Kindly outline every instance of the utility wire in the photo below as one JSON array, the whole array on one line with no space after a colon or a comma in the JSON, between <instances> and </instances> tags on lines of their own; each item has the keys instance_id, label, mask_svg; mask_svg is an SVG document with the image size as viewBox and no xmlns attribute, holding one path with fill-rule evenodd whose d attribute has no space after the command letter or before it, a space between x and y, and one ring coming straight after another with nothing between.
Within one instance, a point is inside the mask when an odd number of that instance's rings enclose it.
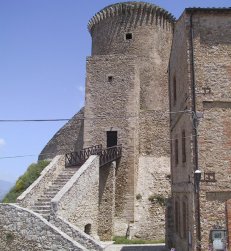
<instances>
[{"instance_id":1,"label":"utility wire","mask_svg":"<svg viewBox=\"0 0 231 251\"><path fill-rule=\"evenodd\" d=\"M11 122L15 123L22 122L53 122L68 121L72 119L62 118L58 118L60 119L0 119L0 123L4 123ZM106 114L96 117L85 117L73 119L77 121L80 120L89 120L102 119L121 118L127 119L130 118L142 118L142 114L141 116L135 115L115 116ZM154 112L154 114L156 114L160 113L160 118L162 118L162 116L167 114L186 113L194 113L194 112L190 110L186 110L173 112L166 111L161 113L158 111L150 110L151 111L150 112ZM149 110L148 111L146 112L149 112ZM145 117L144 118L145 120Z\"/></svg>"},{"instance_id":2,"label":"utility wire","mask_svg":"<svg viewBox=\"0 0 231 251\"><path fill-rule=\"evenodd\" d=\"M55 154L57 154L57 152L49 152L51 153L39 154L30 154L22 155L8 156L0 157L0 160L6 159L10 159L21 158L27 157L42 156L47 156ZM167 142L173 141L177 139L181 139L179 137L177 138L161 138L158 140L156 140L157 142L162 141L169 141ZM195 135L191 135L183 138L188 138L197 137L195 136L199 137L203 137L205 136ZM210 143L210 140L206 140L204 141L209 141Z\"/></svg>"},{"instance_id":3,"label":"utility wire","mask_svg":"<svg viewBox=\"0 0 231 251\"><path fill-rule=\"evenodd\" d=\"M1 121L0 119L0 122L51 122L64 121L68 121L71 119L25 119L21 120L21 119L16 120L12 119L11 121L11 119L7 120L2 119Z\"/></svg>"}]
</instances>

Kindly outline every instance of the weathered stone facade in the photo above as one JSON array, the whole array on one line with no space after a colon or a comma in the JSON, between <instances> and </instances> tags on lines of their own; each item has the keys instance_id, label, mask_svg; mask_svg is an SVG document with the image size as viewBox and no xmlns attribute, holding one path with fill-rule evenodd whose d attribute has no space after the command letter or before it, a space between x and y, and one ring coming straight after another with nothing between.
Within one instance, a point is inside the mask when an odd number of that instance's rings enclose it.
<instances>
[{"instance_id":1,"label":"weathered stone facade","mask_svg":"<svg viewBox=\"0 0 231 251\"><path fill-rule=\"evenodd\" d=\"M114 143L123 145L123 157L114 163L93 171L94 177L98 177L98 190L92 193L94 203L93 215L98 215L95 231L101 239L109 239L114 235L126 235L132 238L164 239L165 229L168 225L167 238L169 246L176 246L177 251L207 250L211 242L211 231L215 228L228 229L228 235L231 236L230 219L230 209L231 187L230 183L231 147L231 15L230 9L218 9L200 8L186 9L176 24L171 14L154 5L142 2L126 2L108 6L96 14L90 21L88 27L92 37L92 55L87 58L86 94L84 113L80 111L64 128L59 131L43 150L39 158L48 158L94 145L102 144L103 148L108 147L110 142L109 134L114 132ZM74 209L81 201L74 201L70 212L66 206L70 201L70 196L67 196L62 214L77 219L77 215ZM199 194L195 187L195 179L194 172L199 169L203 171ZM39 180L34 186L33 190L40 189ZM167 200L170 196L170 177L172 189L172 198ZM170 141L169 138L169 106L170 108ZM29 198L32 190L23 195ZM164 222L165 215L171 222ZM75 190L73 182L73 195L79 191ZM168 200L168 212L164 205ZM95 199L99 199L97 210ZM85 224L86 216L80 222ZM81 178L76 181L81 183ZM93 178L89 172L89 178Z\"/></svg>"},{"instance_id":2,"label":"weathered stone facade","mask_svg":"<svg viewBox=\"0 0 231 251\"><path fill-rule=\"evenodd\" d=\"M86 96L84 130L84 145L88 146L101 143L105 148L107 144L107 131L117 132L117 144L123 144L123 156L116 166L114 233L111 235L125 235L128 231L132 238L164 239L164 208L157 203L154 207L148 199L150 194L168 197L171 185L166 177L170 172L168 143L160 138L168 138L168 117L165 113L168 108L167 70L170 53L174 18L164 10L154 5L141 2L129 2L110 5L98 13L89 21L89 29L92 36L92 56L87 59L87 67ZM158 169L165 171L161 174L164 191L159 190ZM137 201L136 195L141 193L144 199ZM155 217L151 225L148 219L151 215ZM158 227L162 231L155 231ZM143 174L141 170L146 170Z\"/></svg>"},{"instance_id":3,"label":"weathered stone facade","mask_svg":"<svg viewBox=\"0 0 231 251\"><path fill-rule=\"evenodd\" d=\"M88 234L97 239L98 237L98 213L99 183L99 156L91 156L84 164L72 177L63 187L56 195L51 201L53 214L61 217L65 219L69 222L77 226L84 232L85 226L89 224L90 229Z\"/></svg>"},{"instance_id":4,"label":"weathered stone facade","mask_svg":"<svg viewBox=\"0 0 231 251\"><path fill-rule=\"evenodd\" d=\"M47 144L41 152L38 159L40 160L49 159L53 159L55 156L60 155L74 151L78 151L82 149L83 147L83 138L84 112L84 108L83 108L69 120L52 138Z\"/></svg>"},{"instance_id":5,"label":"weathered stone facade","mask_svg":"<svg viewBox=\"0 0 231 251\"><path fill-rule=\"evenodd\" d=\"M16 205L4 204L0 204L0 250L8 251L15 251L22 250L29 251L33 250L37 251L50 250L56 251L57 250L63 250L84 251L89 250L79 244L63 232L48 222L41 216L27 209L22 208Z\"/></svg>"},{"instance_id":6,"label":"weathered stone facade","mask_svg":"<svg viewBox=\"0 0 231 251\"><path fill-rule=\"evenodd\" d=\"M195 8L186 10L176 24L170 63L170 93L171 125L172 153L171 164L172 174L172 190L174 214L174 226L172 240L178 250L208 250L209 246L214 244L211 238L211 231L218 229L227 230L226 201L230 199L231 191L231 180L230 176L231 160L231 61L231 9L205 9ZM199 169L202 171L202 179L200 183L199 199L195 187L194 172Z\"/></svg>"}]
</instances>

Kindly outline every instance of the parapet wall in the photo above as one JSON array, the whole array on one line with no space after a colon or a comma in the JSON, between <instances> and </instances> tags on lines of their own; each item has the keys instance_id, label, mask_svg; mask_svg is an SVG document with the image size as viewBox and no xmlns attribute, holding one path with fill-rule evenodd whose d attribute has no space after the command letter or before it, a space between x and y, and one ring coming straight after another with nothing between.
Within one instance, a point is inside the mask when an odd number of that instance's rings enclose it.
<instances>
[{"instance_id":1,"label":"parapet wall","mask_svg":"<svg viewBox=\"0 0 231 251\"><path fill-rule=\"evenodd\" d=\"M55 216L55 217L59 216L80 228L84 232L86 225L90 224L90 229L89 234L95 238L99 237L98 236L98 211L99 189L99 156L90 156L88 160L84 164L73 176L51 201L52 207L52 212Z\"/></svg>"},{"instance_id":2,"label":"parapet wall","mask_svg":"<svg viewBox=\"0 0 231 251\"><path fill-rule=\"evenodd\" d=\"M27 188L27 190L22 193L17 199L17 203L24 207L30 208L44 192L53 182L58 176L63 169L64 171L65 165L64 161L64 156L56 156L51 162L41 173L37 180L31 184L32 185Z\"/></svg>"},{"instance_id":3,"label":"parapet wall","mask_svg":"<svg viewBox=\"0 0 231 251\"><path fill-rule=\"evenodd\" d=\"M20 250L29 251L60 250L66 250L81 251L86 249L57 228L51 224L39 215L27 209L22 208L16 205L10 204L0 204L0 250L9 251L16 251Z\"/></svg>"},{"instance_id":4,"label":"parapet wall","mask_svg":"<svg viewBox=\"0 0 231 251\"><path fill-rule=\"evenodd\" d=\"M73 239L79 243L84 246L88 249L92 251L102 251L104 247L102 245L100 242L92 238L92 237L85 233L77 227L69 222L58 216L52 218L51 223L55 225L57 227L62 231L66 233Z\"/></svg>"},{"instance_id":5,"label":"parapet wall","mask_svg":"<svg viewBox=\"0 0 231 251\"><path fill-rule=\"evenodd\" d=\"M168 35L172 33L174 21L173 16L161 8L152 4L140 2L127 2L125 3L120 3L109 6L97 13L89 22L88 27L92 37L92 55L120 54L124 54L144 56L151 56L155 53L156 47L155 41L161 38L163 43L167 39Z\"/></svg>"}]
</instances>

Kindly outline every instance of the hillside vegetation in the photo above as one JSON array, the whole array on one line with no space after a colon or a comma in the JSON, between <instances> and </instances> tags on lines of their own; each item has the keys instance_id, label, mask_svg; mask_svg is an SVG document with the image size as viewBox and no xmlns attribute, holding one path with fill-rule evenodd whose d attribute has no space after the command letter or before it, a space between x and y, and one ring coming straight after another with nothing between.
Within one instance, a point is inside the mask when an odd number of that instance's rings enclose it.
<instances>
[{"instance_id":1,"label":"hillside vegetation","mask_svg":"<svg viewBox=\"0 0 231 251\"><path fill-rule=\"evenodd\" d=\"M39 176L41 172L50 162L45 160L43 160L36 163L34 163L30 165L25 173L20 177L18 179L16 182L15 186L8 192L2 201L4 203L15 203L18 196L22 194Z\"/></svg>"}]
</instances>

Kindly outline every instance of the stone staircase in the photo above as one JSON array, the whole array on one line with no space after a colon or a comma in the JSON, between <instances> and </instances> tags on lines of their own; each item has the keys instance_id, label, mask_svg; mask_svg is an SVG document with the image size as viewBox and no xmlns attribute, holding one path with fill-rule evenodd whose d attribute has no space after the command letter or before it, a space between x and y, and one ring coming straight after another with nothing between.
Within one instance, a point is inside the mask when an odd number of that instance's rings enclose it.
<instances>
[{"instance_id":1,"label":"stone staircase","mask_svg":"<svg viewBox=\"0 0 231 251\"><path fill-rule=\"evenodd\" d=\"M55 196L67 182L76 172L79 168L80 167L75 167L71 168L66 168L60 173L56 179L52 184L52 185L47 188L43 195L40 196L37 201L31 209L35 212L38 213L46 219L49 220L51 211L51 201Z\"/></svg>"}]
</instances>

